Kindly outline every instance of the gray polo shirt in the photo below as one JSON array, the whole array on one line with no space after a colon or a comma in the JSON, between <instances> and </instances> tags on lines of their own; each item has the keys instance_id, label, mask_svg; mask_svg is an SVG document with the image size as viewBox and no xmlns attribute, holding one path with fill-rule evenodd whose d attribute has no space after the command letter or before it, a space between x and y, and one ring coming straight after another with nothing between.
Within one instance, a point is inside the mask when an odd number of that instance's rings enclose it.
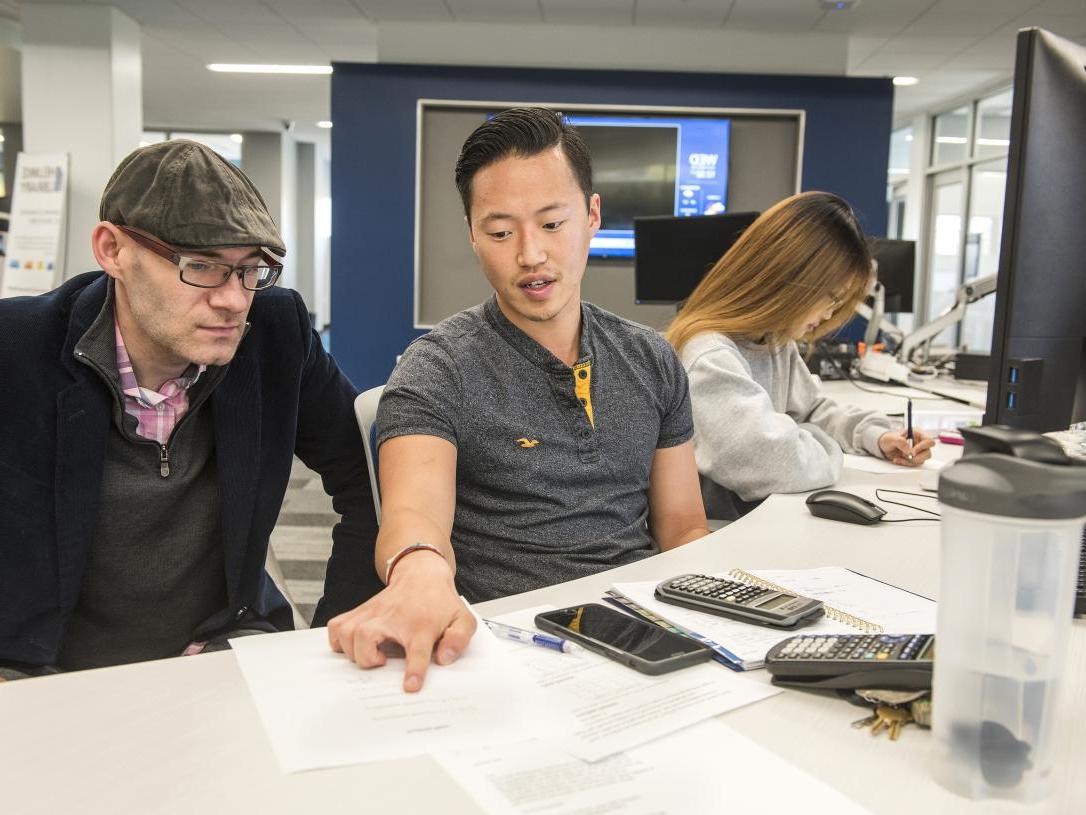
<instances>
[{"instance_id":1,"label":"gray polo shirt","mask_svg":"<svg viewBox=\"0 0 1086 815\"><path fill-rule=\"evenodd\" d=\"M507 320L494 299L449 318L408 347L386 386L378 411L378 445L395 436L420 434L444 438L457 447L457 497L452 540L457 559L457 587L473 602L526 591L590 574L651 555L658 550L647 528L649 475L655 450L681 444L692 437L693 427L686 375L673 350L659 333L583 303L580 356L571 369Z\"/></svg>"}]
</instances>

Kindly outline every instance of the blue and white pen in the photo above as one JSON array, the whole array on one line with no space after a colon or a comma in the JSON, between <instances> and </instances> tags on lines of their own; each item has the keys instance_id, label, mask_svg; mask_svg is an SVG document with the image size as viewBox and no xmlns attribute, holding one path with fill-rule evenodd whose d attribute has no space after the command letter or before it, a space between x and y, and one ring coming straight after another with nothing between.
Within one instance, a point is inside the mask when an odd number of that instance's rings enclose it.
<instances>
[{"instance_id":1,"label":"blue and white pen","mask_svg":"<svg viewBox=\"0 0 1086 815\"><path fill-rule=\"evenodd\" d=\"M522 629L489 620L483 620L496 636L514 641L531 644L565 653L574 653L580 650L579 646L565 639Z\"/></svg>"}]
</instances>

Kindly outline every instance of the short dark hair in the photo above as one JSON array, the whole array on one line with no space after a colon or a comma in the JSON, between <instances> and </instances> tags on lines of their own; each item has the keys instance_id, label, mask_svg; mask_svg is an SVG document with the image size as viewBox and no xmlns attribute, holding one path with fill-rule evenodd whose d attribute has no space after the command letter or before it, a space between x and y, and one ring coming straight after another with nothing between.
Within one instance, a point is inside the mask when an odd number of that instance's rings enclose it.
<instances>
[{"instance_id":1,"label":"short dark hair","mask_svg":"<svg viewBox=\"0 0 1086 815\"><path fill-rule=\"evenodd\" d=\"M584 142L573 126L569 124L560 112L541 107L510 108L493 116L477 128L464 142L456 164L455 179L465 212L469 217L473 178L480 170L505 158L512 156L525 158L534 156L556 146L560 147L587 202L592 194L592 172L590 155Z\"/></svg>"}]
</instances>

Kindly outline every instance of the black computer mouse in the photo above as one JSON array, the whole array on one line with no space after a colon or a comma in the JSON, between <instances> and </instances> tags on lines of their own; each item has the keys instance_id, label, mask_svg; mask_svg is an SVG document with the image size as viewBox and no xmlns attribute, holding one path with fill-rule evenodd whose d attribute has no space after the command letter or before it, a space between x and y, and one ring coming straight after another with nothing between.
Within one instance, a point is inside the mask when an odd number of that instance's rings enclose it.
<instances>
[{"instance_id":1,"label":"black computer mouse","mask_svg":"<svg viewBox=\"0 0 1086 815\"><path fill-rule=\"evenodd\" d=\"M807 507L814 516L844 522L862 524L877 524L887 511L883 508L859 496L838 490L822 490L812 493L806 500Z\"/></svg>"}]
</instances>

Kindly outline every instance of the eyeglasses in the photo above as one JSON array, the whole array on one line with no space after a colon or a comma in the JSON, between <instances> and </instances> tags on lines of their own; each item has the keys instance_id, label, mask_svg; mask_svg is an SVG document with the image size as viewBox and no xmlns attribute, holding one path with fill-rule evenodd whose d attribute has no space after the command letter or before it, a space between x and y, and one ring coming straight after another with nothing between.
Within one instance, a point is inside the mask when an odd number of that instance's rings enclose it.
<instances>
[{"instance_id":1,"label":"eyeglasses","mask_svg":"<svg viewBox=\"0 0 1086 815\"><path fill-rule=\"evenodd\" d=\"M118 229L138 244L159 256L169 261L178 267L181 281L189 285L202 288L215 288L224 285L232 274L236 274L245 289L255 291L272 287L283 270L282 264L274 263L268 252L262 252L262 257L267 265L256 265L244 264L236 266L219 262L182 256L169 246L127 227L118 225Z\"/></svg>"}]
</instances>

